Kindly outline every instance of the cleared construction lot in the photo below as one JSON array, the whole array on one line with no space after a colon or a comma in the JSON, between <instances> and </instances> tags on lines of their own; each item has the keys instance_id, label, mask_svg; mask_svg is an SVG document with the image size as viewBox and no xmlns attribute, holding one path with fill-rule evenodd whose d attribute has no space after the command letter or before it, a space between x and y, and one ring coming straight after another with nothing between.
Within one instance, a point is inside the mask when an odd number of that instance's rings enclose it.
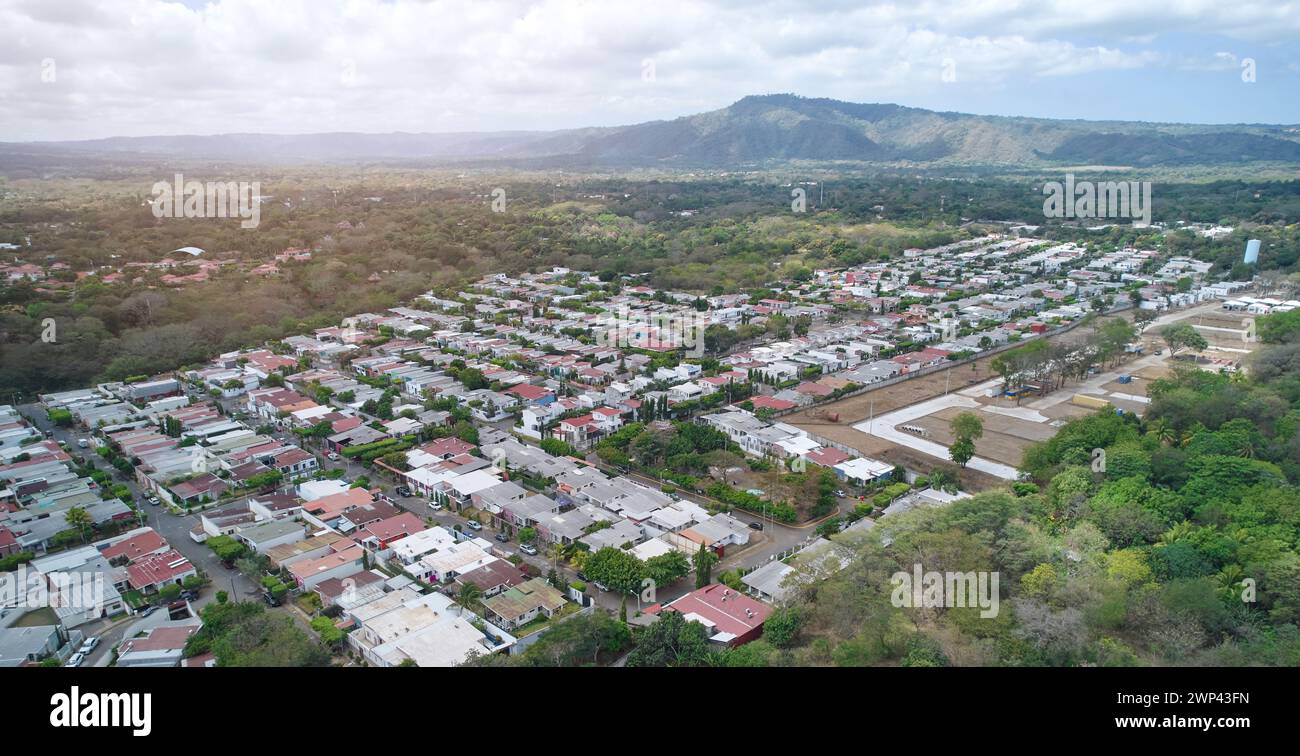
<instances>
[{"instance_id":1,"label":"cleared construction lot","mask_svg":"<svg viewBox=\"0 0 1300 756\"><path fill-rule=\"evenodd\" d=\"M782 420L869 456L922 473L949 462L946 449L953 439L948 422L962 411L972 411L984 421L984 435L976 443L976 456L962 472L963 486L975 491L1014 479L1025 450L1035 443L1050 439L1064 422L1096 412L1096 408L1079 404L1105 402L1117 409L1140 415L1146 411L1150 383L1172 373L1168 351L1158 333L1165 325L1190 321L1209 342L1201 368L1217 370L1225 362L1237 362L1256 346L1243 340L1243 314L1223 311L1217 301L1158 317L1140 337L1147 354L1129 355L1118 365L1104 369L1082 381L1067 381L1063 388L1042 396L1028 395L1018 400L1001 395L1002 380L990 371L991 358L870 391L841 401L787 415ZM1081 344L1088 339L1088 328L1079 328L1051 339L1052 343ZM835 423L826 418L831 412L840 415ZM1131 311L1119 315L1131 320Z\"/></svg>"}]
</instances>

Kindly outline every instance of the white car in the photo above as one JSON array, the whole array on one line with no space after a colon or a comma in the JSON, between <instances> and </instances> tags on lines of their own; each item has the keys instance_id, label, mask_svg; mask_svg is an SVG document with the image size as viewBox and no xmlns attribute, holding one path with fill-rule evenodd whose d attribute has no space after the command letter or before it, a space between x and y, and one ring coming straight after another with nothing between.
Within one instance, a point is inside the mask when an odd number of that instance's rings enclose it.
<instances>
[{"instance_id":1,"label":"white car","mask_svg":"<svg viewBox=\"0 0 1300 756\"><path fill-rule=\"evenodd\" d=\"M99 638L95 636L91 636L85 640L78 652L84 655L87 655L93 651L100 642Z\"/></svg>"},{"instance_id":2,"label":"white car","mask_svg":"<svg viewBox=\"0 0 1300 756\"><path fill-rule=\"evenodd\" d=\"M69 658L65 665L67 667L79 667L85 659L85 654L81 652L77 652Z\"/></svg>"},{"instance_id":3,"label":"white car","mask_svg":"<svg viewBox=\"0 0 1300 756\"><path fill-rule=\"evenodd\" d=\"M340 457L338 453L334 452L330 452L325 456L331 461L335 462L339 461Z\"/></svg>"}]
</instances>

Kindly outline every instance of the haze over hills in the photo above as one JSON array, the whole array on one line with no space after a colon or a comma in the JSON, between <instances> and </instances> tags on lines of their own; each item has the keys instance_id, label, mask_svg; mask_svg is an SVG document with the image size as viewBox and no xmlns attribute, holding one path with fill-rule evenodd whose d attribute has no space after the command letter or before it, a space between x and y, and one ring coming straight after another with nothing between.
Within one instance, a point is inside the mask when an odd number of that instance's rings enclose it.
<instances>
[{"instance_id":1,"label":"haze over hills","mask_svg":"<svg viewBox=\"0 0 1300 756\"><path fill-rule=\"evenodd\" d=\"M518 131L467 133L332 133L295 135L233 134L202 136L119 137L81 142L0 143L0 168L11 169L65 159L112 160L194 158L241 162L491 162L502 164L688 168L749 166L782 161L848 161L869 164L899 164L992 166L1050 166L1097 164L1141 167L1242 164L1256 162L1300 164L1300 127L1281 125L1212 125L1066 120L962 114L885 104L864 104L780 94L746 97L725 108L669 120L622 126L544 132Z\"/></svg>"}]
</instances>

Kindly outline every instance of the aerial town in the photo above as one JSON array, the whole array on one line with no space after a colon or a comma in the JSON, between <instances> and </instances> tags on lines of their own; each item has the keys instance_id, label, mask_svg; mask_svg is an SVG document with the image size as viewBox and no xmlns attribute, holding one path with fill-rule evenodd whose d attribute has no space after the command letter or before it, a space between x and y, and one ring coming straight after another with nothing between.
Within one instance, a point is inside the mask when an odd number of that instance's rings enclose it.
<instances>
[{"instance_id":1,"label":"aerial town","mask_svg":"<svg viewBox=\"0 0 1300 756\"><path fill-rule=\"evenodd\" d=\"M486 276L452 298L429 293L409 303L169 372L41 395L36 403L0 407L0 559L20 570L19 590L60 591L66 575L95 575L96 599L0 614L0 665L212 667L217 654L193 637L203 632L207 606L251 600L287 617L341 665L446 667L522 653L571 615L607 612L635 628L675 613L703 624L710 645L734 649L755 640L796 590L834 574L852 561L851 540L912 509L939 506L1021 479L1020 455L1069 421L1101 410L1141 416L1150 400L1145 390L1177 364L1231 374L1255 346L1253 317L1300 308L1253 283L1213 277L1210 263L1129 247L1098 253L1016 229L931 249L907 249L900 261L822 270L764 293L702 296L560 267L538 274ZM979 416L984 431L970 454L957 452L957 413ZM40 280L47 271L27 263L4 266L5 276Z\"/></svg>"}]
</instances>

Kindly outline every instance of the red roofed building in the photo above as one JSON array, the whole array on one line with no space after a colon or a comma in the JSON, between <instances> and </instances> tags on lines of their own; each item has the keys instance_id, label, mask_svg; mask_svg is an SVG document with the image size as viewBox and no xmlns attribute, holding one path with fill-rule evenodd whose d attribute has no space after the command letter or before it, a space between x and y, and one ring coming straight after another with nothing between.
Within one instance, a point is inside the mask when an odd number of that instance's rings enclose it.
<instances>
[{"instance_id":1,"label":"red roofed building","mask_svg":"<svg viewBox=\"0 0 1300 756\"><path fill-rule=\"evenodd\" d=\"M807 461L825 467L830 467L850 459L850 455L834 447L822 447L806 455Z\"/></svg>"},{"instance_id":2,"label":"red roofed building","mask_svg":"<svg viewBox=\"0 0 1300 756\"><path fill-rule=\"evenodd\" d=\"M410 513L404 513L397 516L369 524L359 532L355 538L359 543L379 549L386 548L392 543L414 533L423 531L427 528L418 517Z\"/></svg>"},{"instance_id":3,"label":"red roofed building","mask_svg":"<svg viewBox=\"0 0 1300 756\"><path fill-rule=\"evenodd\" d=\"M331 423L331 429L333 433L339 433L356 428L363 424L362 418L356 416L352 416L337 420Z\"/></svg>"},{"instance_id":4,"label":"red roofed building","mask_svg":"<svg viewBox=\"0 0 1300 756\"><path fill-rule=\"evenodd\" d=\"M778 399L768 396L757 396L750 399L756 410L766 408L776 411L791 409L797 406L794 402Z\"/></svg>"},{"instance_id":5,"label":"red roofed building","mask_svg":"<svg viewBox=\"0 0 1300 756\"><path fill-rule=\"evenodd\" d=\"M833 389L820 383L808 382L804 382L795 387L793 390L799 393L815 397L824 397L829 396L833 393Z\"/></svg>"},{"instance_id":6,"label":"red roofed building","mask_svg":"<svg viewBox=\"0 0 1300 756\"><path fill-rule=\"evenodd\" d=\"M421 451L444 460L463 454L467 454L474 449L474 445L456 437L444 437L420 447Z\"/></svg>"},{"instance_id":7,"label":"red roofed building","mask_svg":"<svg viewBox=\"0 0 1300 756\"><path fill-rule=\"evenodd\" d=\"M133 563L151 555L164 553L170 549L169 545L164 538L151 528L147 531L115 543L108 547L101 550L103 557L111 562L120 557L126 557L129 563ZM0 537L0 545L4 539Z\"/></svg>"},{"instance_id":8,"label":"red roofed building","mask_svg":"<svg viewBox=\"0 0 1300 756\"><path fill-rule=\"evenodd\" d=\"M532 404L543 404L547 403L554 398L553 392L549 389L545 387L525 383L513 386L505 391L504 393L516 396L525 401Z\"/></svg>"},{"instance_id":9,"label":"red roofed building","mask_svg":"<svg viewBox=\"0 0 1300 756\"><path fill-rule=\"evenodd\" d=\"M723 584L712 584L687 594L664 606L652 606L645 611L650 615L668 611L680 612L687 621L697 621L704 625L711 641L733 647L752 641L761 636L763 623L773 611L771 607L756 600Z\"/></svg>"},{"instance_id":10,"label":"red roofed building","mask_svg":"<svg viewBox=\"0 0 1300 756\"><path fill-rule=\"evenodd\" d=\"M2 557L17 553L21 550L20 546L16 538L12 532L5 528L0 527L0 557Z\"/></svg>"},{"instance_id":11,"label":"red roofed building","mask_svg":"<svg viewBox=\"0 0 1300 756\"><path fill-rule=\"evenodd\" d=\"M918 352L908 353L893 357L892 361L904 367L903 373L908 373L921 369L941 365L947 362L948 350L934 348L927 348Z\"/></svg>"},{"instance_id":12,"label":"red roofed building","mask_svg":"<svg viewBox=\"0 0 1300 756\"><path fill-rule=\"evenodd\" d=\"M185 557L173 549L164 553L147 556L127 568L129 586L143 592L153 592L170 583L180 584L187 577L198 574L195 566Z\"/></svg>"}]
</instances>

